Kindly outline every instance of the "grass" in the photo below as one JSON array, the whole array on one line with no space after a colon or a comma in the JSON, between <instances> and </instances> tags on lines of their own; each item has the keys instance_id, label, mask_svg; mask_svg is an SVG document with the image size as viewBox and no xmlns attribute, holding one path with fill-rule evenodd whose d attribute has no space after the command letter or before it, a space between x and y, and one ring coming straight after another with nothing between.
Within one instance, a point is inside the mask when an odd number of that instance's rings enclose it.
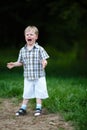
<instances>
[{"instance_id":1,"label":"grass","mask_svg":"<svg viewBox=\"0 0 87 130\"><path fill-rule=\"evenodd\" d=\"M68 59L67 57L65 61L60 59L55 60L56 59L52 57L52 59L49 59L48 66L46 69L47 73L47 83L49 95L49 98L43 101L43 106L47 108L50 113L56 113L60 112L66 121L73 121L73 123L76 128L76 130L86 130L87 126L87 71L86 66L87 64L82 64L82 62L76 62L68 61ZM2 55L1 62L0 71L0 97L5 98L10 98L14 97L18 99L18 100L22 99L23 85L23 73L22 68L13 68L12 70L8 70L6 67L6 63L12 59L14 62L17 58L17 55L18 51L11 50L7 51L9 50L5 51L5 55ZM35 103L33 100L32 104ZM1 53L0 55L4 52L0 52ZM11 52L11 56L10 54ZM15 54L16 52L16 56ZM63 59L63 55L62 58ZM66 63L67 61L67 65Z\"/></svg>"},{"instance_id":2,"label":"grass","mask_svg":"<svg viewBox=\"0 0 87 130\"><path fill-rule=\"evenodd\" d=\"M48 109L49 112L52 113L56 113L60 112L65 119L65 120L69 121L73 121L75 126L80 126L80 128L81 130L85 130L85 128L87 121L86 116L87 118L87 82L86 78L73 78L51 77L47 77L47 83L49 95L49 98L43 101L43 106ZM17 73L10 72L6 74L5 73L5 77L3 81L4 74L2 74L2 78L0 75L0 97L5 98L10 98L15 97L19 99L22 99L23 83L23 78L21 74L20 75ZM32 103L34 103L33 101Z\"/></svg>"}]
</instances>

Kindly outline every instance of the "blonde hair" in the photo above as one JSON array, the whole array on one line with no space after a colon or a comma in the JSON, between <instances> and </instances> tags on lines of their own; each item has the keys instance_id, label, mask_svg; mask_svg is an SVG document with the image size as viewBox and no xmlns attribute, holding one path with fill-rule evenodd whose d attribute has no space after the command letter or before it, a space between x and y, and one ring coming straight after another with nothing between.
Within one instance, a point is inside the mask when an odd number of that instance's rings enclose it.
<instances>
[{"instance_id":1,"label":"blonde hair","mask_svg":"<svg viewBox=\"0 0 87 130\"><path fill-rule=\"evenodd\" d=\"M36 35L40 34L39 33L39 31L37 27L35 26L27 26L24 31L24 35L26 32L27 31L34 30Z\"/></svg>"}]
</instances>

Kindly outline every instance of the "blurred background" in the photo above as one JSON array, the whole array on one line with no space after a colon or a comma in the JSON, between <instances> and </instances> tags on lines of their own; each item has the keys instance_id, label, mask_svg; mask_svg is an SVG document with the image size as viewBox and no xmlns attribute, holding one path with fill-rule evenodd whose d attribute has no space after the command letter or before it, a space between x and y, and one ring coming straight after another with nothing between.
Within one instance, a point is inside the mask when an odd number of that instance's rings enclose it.
<instances>
[{"instance_id":1,"label":"blurred background","mask_svg":"<svg viewBox=\"0 0 87 130\"><path fill-rule=\"evenodd\" d=\"M1 0L0 3L0 97L7 98L9 97L13 98L17 97L18 98L14 101L17 106L17 99L21 99L23 83L23 69L20 67L14 68L10 70L6 67L7 63L11 61L16 61L18 57L19 51L26 43L25 42L24 33L24 29L29 25L34 25L38 27L39 31L39 36L38 43L45 48L48 53L50 57L48 60L48 66L46 67L47 79L48 89L50 97L44 104L47 110L51 112L62 112L63 116L67 121L71 120L75 122L81 130L87 130L87 0ZM2 101L0 101L1 106L2 105ZM7 123L6 126L7 129Z\"/></svg>"},{"instance_id":2,"label":"blurred background","mask_svg":"<svg viewBox=\"0 0 87 130\"><path fill-rule=\"evenodd\" d=\"M38 27L39 31L40 32L38 41L40 45L42 45L48 52L50 56L51 60L53 60L54 63L56 58L57 68L59 65L59 70L63 65L63 70L66 66L67 68L72 67L74 71L75 67L76 67L76 71L79 67L80 69L77 71L82 70L81 73L82 75L83 73L82 67L84 69L84 73L86 76L87 71L86 67L87 57L87 1L85 0L14 0L16 1L8 0L4 0L0 2L0 48L1 52L0 55L1 59L0 64L2 64L2 60L5 60L4 56L8 57L8 58L5 62L6 65L6 63L10 57L9 55L14 55L12 54L11 54L11 50L19 50L25 44L24 33L24 29L29 25L34 25ZM17 53L15 52L16 57L15 60L17 58L18 52ZM6 51L8 48L8 55L7 55Z\"/></svg>"}]
</instances>

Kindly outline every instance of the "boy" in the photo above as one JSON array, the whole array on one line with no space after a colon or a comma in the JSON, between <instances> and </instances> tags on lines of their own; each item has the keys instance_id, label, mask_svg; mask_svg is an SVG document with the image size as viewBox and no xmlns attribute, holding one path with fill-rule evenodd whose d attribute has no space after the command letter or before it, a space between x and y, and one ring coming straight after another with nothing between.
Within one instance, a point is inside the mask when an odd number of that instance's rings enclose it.
<instances>
[{"instance_id":1,"label":"boy","mask_svg":"<svg viewBox=\"0 0 87 130\"><path fill-rule=\"evenodd\" d=\"M38 116L41 115L42 105L42 99L44 99L48 98L48 94L47 89L45 75L45 70L44 70L47 64L47 60L45 60L49 58L49 56L45 50L44 49L44 48L39 45L38 44L36 41L38 38L39 31L38 31L37 27L33 26L28 26L25 30L24 32L25 38L26 43L25 46L20 49L19 56L17 62L11 62L7 63L7 67L10 69L12 69L14 67L22 66L23 64L24 72L24 85L23 100L22 104L20 108L16 113L16 116L23 115L27 114L26 113L27 106L29 99L36 98L36 109L34 115L34 116Z\"/></svg>"}]
</instances>

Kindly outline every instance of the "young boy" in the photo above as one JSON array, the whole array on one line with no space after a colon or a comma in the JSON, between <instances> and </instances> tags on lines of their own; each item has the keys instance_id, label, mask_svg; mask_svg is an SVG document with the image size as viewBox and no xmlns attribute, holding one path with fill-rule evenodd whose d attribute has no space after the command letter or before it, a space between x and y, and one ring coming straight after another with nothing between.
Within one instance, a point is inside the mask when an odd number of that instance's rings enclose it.
<instances>
[{"instance_id":1,"label":"young boy","mask_svg":"<svg viewBox=\"0 0 87 130\"><path fill-rule=\"evenodd\" d=\"M38 44L36 41L38 38L38 36L39 32L37 27L33 26L28 26L25 30L24 32L25 38L26 43L25 46L20 49L19 56L17 62L11 62L7 63L7 67L10 69L12 69L14 67L22 66L23 64L24 72L24 85L23 100L22 104L20 108L16 113L17 116L21 115L25 115L26 113L27 106L29 99L36 98L36 109L34 115L34 116L38 116L41 115L42 105L42 99L44 99L48 98L48 94L47 89L45 75L45 70L44 70L47 65L47 60L45 60L49 58L49 56L45 50L44 49L44 48L39 45Z\"/></svg>"}]
</instances>

